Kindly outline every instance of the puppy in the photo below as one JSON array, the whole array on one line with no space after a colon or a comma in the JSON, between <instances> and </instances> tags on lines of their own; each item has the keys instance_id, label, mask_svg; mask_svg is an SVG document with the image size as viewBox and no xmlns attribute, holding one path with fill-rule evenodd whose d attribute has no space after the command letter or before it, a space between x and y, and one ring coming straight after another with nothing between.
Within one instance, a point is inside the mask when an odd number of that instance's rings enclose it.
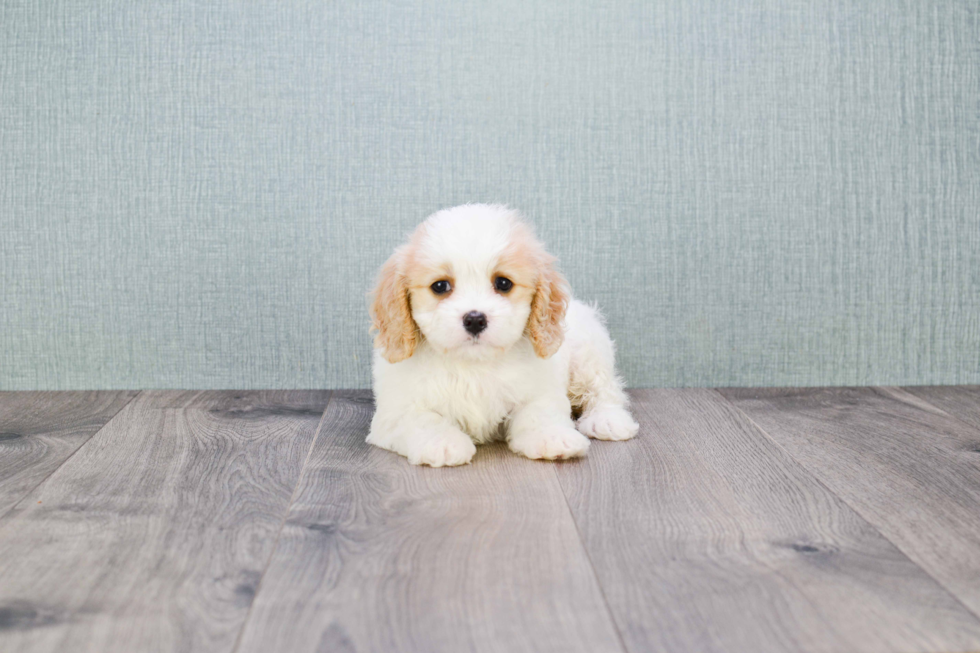
<instances>
[{"instance_id":1,"label":"puppy","mask_svg":"<svg viewBox=\"0 0 980 653\"><path fill-rule=\"evenodd\" d=\"M614 346L599 314L591 307L571 299L568 284L555 267L555 262L517 212L500 205L470 204L440 211L426 219L382 267L371 301L372 326L377 330L373 370L376 410L366 442L408 457L409 462L437 467L470 463L477 444L504 438L512 451L533 459L562 459L586 454L590 437L607 440L623 440L633 437L639 429L627 410L627 398L614 367Z\"/></svg>"}]
</instances>

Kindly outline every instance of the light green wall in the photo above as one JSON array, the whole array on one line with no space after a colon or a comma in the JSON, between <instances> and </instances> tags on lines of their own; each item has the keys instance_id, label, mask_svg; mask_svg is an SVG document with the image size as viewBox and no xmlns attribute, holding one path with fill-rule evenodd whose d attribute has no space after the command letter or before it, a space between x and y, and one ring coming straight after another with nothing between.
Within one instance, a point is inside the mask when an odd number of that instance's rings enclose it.
<instances>
[{"instance_id":1,"label":"light green wall","mask_svg":"<svg viewBox=\"0 0 980 653\"><path fill-rule=\"evenodd\" d=\"M346 387L368 385L370 341L364 298L377 267L410 228L434 209L468 201L501 201L523 209L561 260L579 298L600 301L617 340L622 368L633 386L980 383L980 5L974 0L677 0L630 2L264 2L38 2L2 2L0 20L0 389L136 387Z\"/></svg>"}]
</instances>

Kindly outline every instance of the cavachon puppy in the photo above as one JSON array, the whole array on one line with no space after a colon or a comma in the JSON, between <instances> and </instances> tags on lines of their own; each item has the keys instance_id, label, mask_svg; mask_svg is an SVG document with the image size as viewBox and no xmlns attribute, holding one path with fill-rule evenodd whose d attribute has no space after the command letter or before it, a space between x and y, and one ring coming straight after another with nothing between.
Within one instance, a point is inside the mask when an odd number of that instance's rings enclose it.
<instances>
[{"instance_id":1,"label":"cavachon puppy","mask_svg":"<svg viewBox=\"0 0 980 653\"><path fill-rule=\"evenodd\" d=\"M425 220L383 266L371 299L373 326L377 331L373 369L376 410L366 442L408 457L409 462L437 467L470 463L477 444L504 438L512 451L532 459L559 459L584 455L591 437L610 441L632 438L639 428L627 410L627 397L615 370L613 343L596 309L571 299L568 284L545 249L517 212L500 205L470 204L440 211Z\"/></svg>"}]
</instances>

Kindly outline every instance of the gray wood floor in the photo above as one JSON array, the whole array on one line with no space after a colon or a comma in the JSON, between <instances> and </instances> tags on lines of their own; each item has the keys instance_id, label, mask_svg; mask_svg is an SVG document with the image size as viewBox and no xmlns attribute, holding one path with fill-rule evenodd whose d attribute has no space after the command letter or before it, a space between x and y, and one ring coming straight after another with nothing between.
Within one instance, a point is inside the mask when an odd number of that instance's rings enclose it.
<instances>
[{"instance_id":1,"label":"gray wood floor","mask_svg":"<svg viewBox=\"0 0 980 653\"><path fill-rule=\"evenodd\" d=\"M450 469L419 468L364 442L373 407L367 391L0 393L0 651L210 651L424 651L980 651L980 387L973 387L673 390L636 390L632 395L641 434L627 443L595 442L585 459L554 464L518 458L501 445L481 447L472 465Z\"/></svg>"}]
</instances>

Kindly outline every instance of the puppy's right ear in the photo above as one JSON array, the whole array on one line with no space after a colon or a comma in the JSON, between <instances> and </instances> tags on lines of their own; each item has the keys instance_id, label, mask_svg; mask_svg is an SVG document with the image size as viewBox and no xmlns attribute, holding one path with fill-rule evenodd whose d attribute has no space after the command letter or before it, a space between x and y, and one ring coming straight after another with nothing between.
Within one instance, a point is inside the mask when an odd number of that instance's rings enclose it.
<instances>
[{"instance_id":1,"label":"puppy's right ear","mask_svg":"<svg viewBox=\"0 0 980 653\"><path fill-rule=\"evenodd\" d=\"M370 309L374 329L378 331L374 341L374 346L382 350L383 357L390 363L396 363L412 356L420 338L419 330L411 314L408 283L404 271L407 248L401 246L388 260L381 269L372 297Z\"/></svg>"}]
</instances>

